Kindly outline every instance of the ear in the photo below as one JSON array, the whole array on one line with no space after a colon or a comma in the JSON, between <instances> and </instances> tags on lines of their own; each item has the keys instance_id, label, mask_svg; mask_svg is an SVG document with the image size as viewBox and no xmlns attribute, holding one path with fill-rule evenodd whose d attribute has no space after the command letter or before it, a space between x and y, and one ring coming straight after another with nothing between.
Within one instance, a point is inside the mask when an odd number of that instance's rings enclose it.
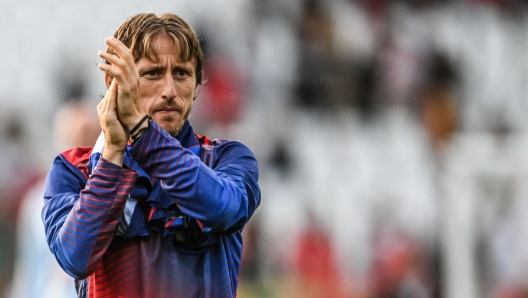
<instances>
[{"instance_id":1,"label":"ear","mask_svg":"<svg viewBox=\"0 0 528 298\"><path fill-rule=\"evenodd\" d=\"M106 86L108 87L106 88L109 88L111 83L113 79L113 77L111 77L106 71L104 77L104 78Z\"/></svg>"},{"instance_id":2,"label":"ear","mask_svg":"<svg viewBox=\"0 0 528 298\"><path fill-rule=\"evenodd\" d=\"M194 89L193 100L194 101L197 99L199 91L198 87L199 85L197 84Z\"/></svg>"}]
</instances>

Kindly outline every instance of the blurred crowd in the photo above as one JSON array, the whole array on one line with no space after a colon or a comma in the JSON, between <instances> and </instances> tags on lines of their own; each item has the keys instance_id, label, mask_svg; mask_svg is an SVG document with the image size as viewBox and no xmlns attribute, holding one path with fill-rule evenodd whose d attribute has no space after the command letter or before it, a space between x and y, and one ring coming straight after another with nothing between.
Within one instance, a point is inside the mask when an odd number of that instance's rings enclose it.
<instances>
[{"instance_id":1,"label":"blurred crowd","mask_svg":"<svg viewBox=\"0 0 528 298\"><path fill-rule=\"evenodd\" d=\"M206 60L204 67L206 84L200 88L191 119L195 131L209 136L239 140L253 149L259 161L262 203L244 232L245 238L239 297L336 297L367 298L476 297L505 298L528 297L528 218L524 213L528 206L528 1L518 0L261 0L217 1L199 1L162 8L186 17L200 36ZM0 292L7 297L25 297L19 291L35 289L53 269L46 265L52 256L45 246L39 215L38 193L53 156L68 146L92 144L97 136L97 117L87 118L86 104L95 110L97 99L84 77L71 68L62 77L65 83L52 105L58 109L49 117L56 120L36 129L50 137L38 143L54 153L44 162L30 137L33 124L21 121L16 112L0 120ZM45 275L35 276L36 268L46 267ZM43 245L43 257L35 251ZM41 228L42 240L34 235Z\"/></svg>"}]
</instances>

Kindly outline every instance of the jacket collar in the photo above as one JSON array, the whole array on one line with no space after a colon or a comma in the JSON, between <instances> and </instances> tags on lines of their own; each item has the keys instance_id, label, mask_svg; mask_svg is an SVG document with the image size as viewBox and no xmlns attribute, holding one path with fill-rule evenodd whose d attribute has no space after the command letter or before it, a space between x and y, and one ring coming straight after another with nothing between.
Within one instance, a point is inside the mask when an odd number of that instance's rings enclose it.
<instances>
[{"instance_id":1,"label":"jacket collar","mask_svg":"<svg viewBox=\"0 0 528 298\"><path fill-rule=\"evenodd\" d=\"M188 120L186 120L183 127L181 132L175 137L180 143L183 147L191 151L199 157L200 155L200 144L198 139L194 133L193 129ZM132 157L129 152L129 150L126 150L124 158L124 165L130 169L138 173L138 178L142 177L150 181L148 174L140 167Z\"/></svg>"},{"instance_id":2,"label":"jacket collar","mask_svg":"<svg viewBox=\"0 0 528 298\"><path fill-rule=\"evenodd\" d=\"M182 130L176 137L177 140L181 143L182 147L187 148L189 148L199 144L199 140L198 139L195 135L191 125L190 124L188 120L186 120L182 128Z\"/></svg>"}]
</instances>

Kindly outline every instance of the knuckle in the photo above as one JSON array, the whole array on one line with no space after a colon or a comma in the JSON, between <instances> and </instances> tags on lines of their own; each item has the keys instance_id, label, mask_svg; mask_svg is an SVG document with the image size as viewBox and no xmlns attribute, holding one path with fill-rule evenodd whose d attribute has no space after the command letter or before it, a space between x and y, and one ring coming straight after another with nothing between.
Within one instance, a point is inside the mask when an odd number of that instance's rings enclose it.
<instances>
[{"instance_id":1,"label":"knuckle","mask_svg":"<svg viewBox=\"0 0 528 298\"><path fill-rule=\"evenodd\" d=\"M122 59L118 59L116 62L116 63L119 67L123 67L126 66L126 62L123 60L127 58L123 57Z\"/></svg>"}]
</instances>

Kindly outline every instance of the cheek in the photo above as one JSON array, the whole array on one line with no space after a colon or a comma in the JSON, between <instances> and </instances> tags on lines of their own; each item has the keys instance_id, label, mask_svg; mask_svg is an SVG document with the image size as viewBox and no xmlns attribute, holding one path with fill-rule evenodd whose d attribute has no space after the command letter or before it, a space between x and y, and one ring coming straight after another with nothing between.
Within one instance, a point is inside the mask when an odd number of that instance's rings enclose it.
<instances>
[{"instance_id":1,"label":"cheek","mask_svg":"<svg viewBox=\"0 0 528 298\"><path fill-rule=\"evenodd\" d=\"M144 112L149 113L149 109L150 109L156 97L156 95L153 91L157 89L151 84L150 84L142 82L141 81L140 86L138 93L139 99L138 97L140 107L142 108Z\"/></svg>"},{"instance_id":2,"label":"cheek","mask_svg":"<svg viewBox=\"0 0 528 298\"><path fill-rule=\"evenodd\" d=\"M183 99L184 97L185 102L188 104L192 104L195 90L195 83L189 81L184 84L181 85L179 89L180 89L179 95L180 94Z\"/></svg>"},{"instance_id":3,"label":"cheek","mask_svg":"<svg viewBox=\"0 0 528 298\"><path fill-rule=\"evenodd\" d=\"M148 114L149 113L151 108L152 108L152 103L154 102L152 94L147 93L143 92L139 92L139 105L142 110Z\"/></svg>"}]
</instances>

